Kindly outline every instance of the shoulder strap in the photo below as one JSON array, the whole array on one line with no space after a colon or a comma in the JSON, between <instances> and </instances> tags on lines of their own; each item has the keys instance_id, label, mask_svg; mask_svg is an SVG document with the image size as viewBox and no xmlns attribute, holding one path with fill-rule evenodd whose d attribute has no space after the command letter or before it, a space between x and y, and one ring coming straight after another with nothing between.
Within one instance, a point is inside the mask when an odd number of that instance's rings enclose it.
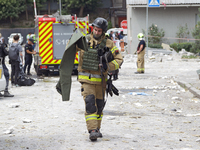
<instances>
[{"instance_id":1,"label":"shoulder strap","mask_svg":"<svg viewBox=\"0 0 200 150\"><path fill-rule=\"evenodd\" d=\"M104 38L100 44L100 46L99 44L100 48L102 48L103 49L106 45L107 38Z\"/></svg>"}]
</instances>

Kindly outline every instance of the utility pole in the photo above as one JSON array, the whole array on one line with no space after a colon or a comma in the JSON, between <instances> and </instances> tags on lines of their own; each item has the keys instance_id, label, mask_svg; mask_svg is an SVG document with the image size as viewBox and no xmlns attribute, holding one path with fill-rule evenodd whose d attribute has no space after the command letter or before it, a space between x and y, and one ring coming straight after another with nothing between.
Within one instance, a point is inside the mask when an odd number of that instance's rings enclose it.
<instances>
[{"instance_id":1,"label":"utility pole","mask_svg":"<svg viewBox=\"0 0 200 150\"><path fill-rule=\"evenodd\" d=\"M146 13L146 47L147 51L146 49L147 53L147 58L148 56L148 2L150 1L147 0Z\"/></svg>"},{"instance_id":2,"label":"utility pole","mask_svg":"<svg viewBox=\"0 0 200 150\"><path fill-rule=\"evenodd\" d=\"M35 0L33 0L34 6L35 18L37 18L37 13L36 8L36 4Z\"/></svg>"}]
</instances>

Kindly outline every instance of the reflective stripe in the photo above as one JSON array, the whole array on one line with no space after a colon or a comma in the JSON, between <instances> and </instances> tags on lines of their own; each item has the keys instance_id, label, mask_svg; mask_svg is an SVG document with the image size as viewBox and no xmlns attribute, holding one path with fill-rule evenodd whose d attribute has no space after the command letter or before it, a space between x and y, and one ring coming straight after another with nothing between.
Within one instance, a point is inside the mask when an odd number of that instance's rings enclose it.
<instances>
[{"instance_id":1,"label":"reflective stripe","mask_svg":"<svg viewBox=\"0 0 200 150\"><path fill-rule=\"evenodd\" d=\"M89 78L89 76L80 75L79 74L78 79L82 79L94 82L101 82L101 78L91 78L93 77Z\"/></svg>"},{"instance_id":2,"label":"reflective stripe","mask_svg":"<svg viewBox=\"0 0 200 150\"><path fill-rule=\"evenodd\" d=\"M78 79L82 79L94 82L101 82L102 80L101 81L101 76L100 75L87 73L79 72L78 77ZM107 80L107 76L105 80L106 82Z\"/></svg>"},{"instance_id":3,"label":"reflective stripe","mask_svg":"<svg viewBox=\"0 0 200 150\"><path fill-rule=\"evenodd\" d=\"M115 45L111 50L112 53L116 52L115 51L115 50L119 50L118 49Z\"/></svg>"},{"instance_id":4,"label":"reflective stripe","mask_svg":"<svg viewBox=\"0 0 200 150\"><path fill-rule=\"evenodd\" d=\"M102 120L103 115L100 116L100 118L98 114L91 114L93 115L89 115L85 116L86 121L91 120Z\"/></svg>"},{"instance_id":5,"label":"reflective stripe","mask_svg":"<svg viewBox=\"0 0 200 150\"><path fill-rule=\"evenodd\" d=\"M115 60L111 61L113 62L115 66L115 70L119 69L119 65Z\"/></svg>"},{"instance_id":6,"label":"reflective stripe","mask_svg":"<svg viewBox=\"0 0 200 150\"><path fill-rule=\"evenodd\" d=\"M142 68L137 68L138 71L144 71L146 69Z\"/></svg>"},{"instance_id":7,"label":"reflective stripe","mask_svg":"<svg viewBox=\"0 0 200 150\"><path fill-rule=\"evenodd\" d=\"M97 120L102 120L103 115L100 116L100 118L98 114L99 119L98 117Z\"/></svg>"},{"instance_id":8,"label":"reflective stripe","mask_svg":"<svg viewBox=\"0 0 200 150\"><path fill-rule=\"evenodd\" d=\"M101 76L99 75L87 73L81 72L80 72L77 74L87 76L93 78L101 78Z\"/></svg>"},{"instance_id":9,"label":"reflective stripe","mask_svg":"<svg viewBox=\"0 0 200 150\"><path fill-rule=\"evenodd\" d=\"M85 116L86 121L91 120L97 120L98 115L94 114L90 115Z\"/></svg>"}]
</instances>

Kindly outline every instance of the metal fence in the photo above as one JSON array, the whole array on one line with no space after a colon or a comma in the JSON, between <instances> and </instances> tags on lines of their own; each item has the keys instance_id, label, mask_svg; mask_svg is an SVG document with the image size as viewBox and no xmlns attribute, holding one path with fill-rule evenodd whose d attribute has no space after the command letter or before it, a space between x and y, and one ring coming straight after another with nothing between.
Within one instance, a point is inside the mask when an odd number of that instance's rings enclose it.
<instances>
[{"instance_id":1,"label":"metal fence","mask_svg":"<svg viewBox=\"0 0 200 150\"><path fill-rule=\"evenodd\" d=\"M8 43L8 36L9 38L10 34L15 33L21 33L21 34L23 37L23 43L27 42L26 41L26 38L27 34L31 32L33 35L35 31L35 29L33 28L19 28L5 29L1 28L0 31L0 32L4 38L5 42Z\"/></svg>"}]
</instances>

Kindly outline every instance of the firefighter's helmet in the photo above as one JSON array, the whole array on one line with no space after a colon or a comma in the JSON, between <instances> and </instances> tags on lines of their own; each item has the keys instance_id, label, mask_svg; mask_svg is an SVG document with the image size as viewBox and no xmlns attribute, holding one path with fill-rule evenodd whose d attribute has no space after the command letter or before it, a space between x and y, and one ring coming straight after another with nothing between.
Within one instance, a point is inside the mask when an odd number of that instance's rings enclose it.
<instances>
[{"instance_id":1,"label":"firefighter's helmet","mask_svg":"<svg viewBox=\"0 0 200 150\"><path fill-rule=\"evenodd\" d=\"M144 34L143 33L139 33L137 36L139 40L142 40L144 38Z\"/></svg>"},{"instance_id":2,"label":"firefighter's helmet","mask_svg":"<svg viewBox=\"0 0 200 150\"><path fill-rule=\"evenodd\" d=\"M105 36L109 38L109 34L107 33L105 33Z\"/></svg>"},{"instance_id":3,"label":"firefighter's helmet","mask_svg":"<svg viewBox=\"0 0 200 150\"><path fill-rule=\"evenodd\" d=\"M105 33L107 31L108 23L106 19L99 17L97 18L96 18L92 24L92 26L97 26L95 27L101 28Z\"/></svg>"}]
</instances>

